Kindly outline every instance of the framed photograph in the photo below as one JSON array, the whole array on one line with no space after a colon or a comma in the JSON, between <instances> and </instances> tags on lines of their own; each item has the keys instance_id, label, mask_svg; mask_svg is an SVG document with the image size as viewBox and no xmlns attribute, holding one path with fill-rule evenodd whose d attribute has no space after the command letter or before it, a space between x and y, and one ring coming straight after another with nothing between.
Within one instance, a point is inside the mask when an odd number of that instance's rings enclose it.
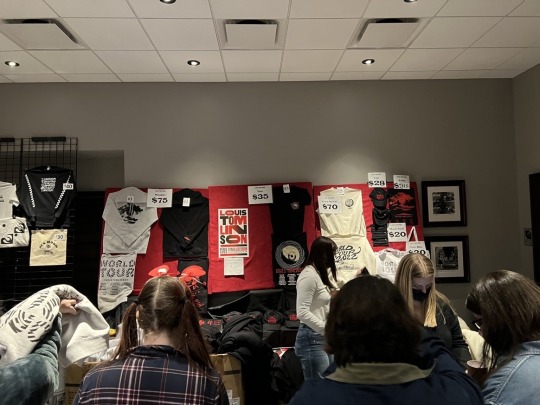
<instances>
[{"instance_id":1,"label":"framed photograph","mask_svg":"<svg viewBox=\"0 0 540 405\"><path fill-rule=\"evenodd\" d=\"M468 236L460 235L462 236L425 236L426 247L429 251L435 269L436 281L439 283L453 283L470 282L469 253Z\"/></svg>"},{"instance_id":2,"label":"framed photograph","mask_svg":"<svg viewBox=\"0 0 540 405\"><path fill-rule=\"evenodd\" d=\"M465 180L452 180L450 181L423 181L421 184L422 189L423 215L423 227L436 227L467 226L466 213Z\"/></svg>"}]
</instances>

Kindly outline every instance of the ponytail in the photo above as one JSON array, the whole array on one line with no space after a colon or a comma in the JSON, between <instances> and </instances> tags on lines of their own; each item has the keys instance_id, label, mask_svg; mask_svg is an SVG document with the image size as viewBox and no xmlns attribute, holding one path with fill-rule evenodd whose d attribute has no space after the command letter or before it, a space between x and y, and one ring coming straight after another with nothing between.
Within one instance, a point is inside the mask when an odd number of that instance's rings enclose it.
<instances>
[{"instance_id":1,"label":"ponytail","mask_svg":"<svg viewBox=\"0 0 540 405\"><path fill-rule=\"evenodd\" d=\"M139 344L138 339L138 335L136 317L136 313L138 304L135 300L127 309L123 317L120 341L114 354L113 359L125 359L129 350Z\"/></svg>"},{"instance_id":2,"label":"ponytail","mask_svg":"<svg viewBox=\"0 0 540 405\"><path fill-rule=\"evenodd\" d=\"M187 295L182 298L183 303L181 312L179 329L180 339L180 345L179 349L186 357L190 363L195 364L202 368L213 368L201 331L199 323L198 311L190 298Z\"/></svg>"}]
</instances>

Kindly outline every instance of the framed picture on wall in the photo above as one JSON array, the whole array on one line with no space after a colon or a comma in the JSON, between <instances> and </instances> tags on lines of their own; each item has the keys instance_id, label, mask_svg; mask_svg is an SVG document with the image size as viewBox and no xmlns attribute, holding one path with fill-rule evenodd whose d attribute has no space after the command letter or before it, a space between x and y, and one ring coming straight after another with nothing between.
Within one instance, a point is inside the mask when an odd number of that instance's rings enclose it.
<instances>
[{"instance_id":1,"label":"framed picture on wall","mask_svg":"<svg viewBox=\"0 0 540 405\"><path fill-rule=\"evenodd\" d=\"M426 246L429 251L435 270L436 279L437 283L453 283L470 282L470 272L469 255L468 236L461 235L459 236L426 236L425 239Z\"/></svg>"},{"instance_id":2,"label":"framed picture on wall","mask_svg":"<svg viewBox=\"0 0 540 405\"><path fill-rule=\"evenodd\" d=\"M467 222L466 211L465 184L465 180L451 180L449 181L423 181L421 184L422 189L423 217L423 227L435 227L466 226Z\"/></svg>"}]
</instances>

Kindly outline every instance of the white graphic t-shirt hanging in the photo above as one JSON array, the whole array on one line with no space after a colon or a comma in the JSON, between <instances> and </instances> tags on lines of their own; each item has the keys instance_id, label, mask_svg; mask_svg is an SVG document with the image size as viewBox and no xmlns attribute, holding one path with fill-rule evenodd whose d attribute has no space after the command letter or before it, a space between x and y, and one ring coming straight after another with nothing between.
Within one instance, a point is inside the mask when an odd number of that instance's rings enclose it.
<instances>
[{"instance_id":1,"label":"white graphic t-shirt hanging","mask_svg":"<svg viewBox=\"0 0 540 405\"><path fill-rule=\"evenodd\" d=\"M50 229L48 230L33 230L31 237L30 262L30 266L39 266L62 265L66 265L67 239L68 234L66 229Z\"/></svg>"},{"instance_id":2,"label":"white graphic t-shirt hanging","mask_svg":"<svg viewBox=\"0 0 540 405\"><path fill-rule=\"evenodd\" d=\"M321 232L322 236L330 236L337 235L342 236L353 235L366 236L366 228L363 214L362 195L361 190L347 188L332 188L325 190L320 193L321 196L335 196L342 199L341 209L341 213L319 213L321 228Z\"/></svg>"},{"instance_id":3,"label":"white graphic t-shirt hanging","mask_svg":"<svg viewBox=\"0 0 540 405\"><path fill-rule=\"evenodd\" d=\"M117 255L103 254L101 258L100 273L98 293L98 307L101 313L103 313L113 309L123 302L127 302L127 297L131 294L134 284L134 280L136 257L136 253L131 254Z\"/></svg>"},{"instance_id":4,"label":"white graphic t-shirt hanging","mask_svg":"<svg viewBox=\"0 0 540 405\"><path fill-rule=\"evenodd\" d=\"M19 206L19 201L16 192L16 186L10 183L0 181L0 219L12 218L13 214L13 206Z\"/></svg>"}]
</instances>

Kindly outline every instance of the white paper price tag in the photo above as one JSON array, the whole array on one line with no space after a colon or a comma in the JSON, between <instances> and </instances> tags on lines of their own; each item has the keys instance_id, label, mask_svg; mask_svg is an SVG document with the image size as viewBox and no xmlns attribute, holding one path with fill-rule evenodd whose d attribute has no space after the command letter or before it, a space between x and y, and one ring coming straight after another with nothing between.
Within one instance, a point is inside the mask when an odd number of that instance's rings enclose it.
<instances>
[{"instance_id":1,"label":"white paper price tag","mask_svg":"<svg viewBox=\"0 0 540 405\"><path fill-rule=\"evenodd\" d=\"M172 207L172 189L148 189L147 196L147 206L150 207L162 207L160 208Z\"/></svg>"},{"instance_id":2,"label":"white paper price tag","mask_svg":"<svg viewBox=\"0 0 540 405\"><path fill-rule=\"evenodd\" d=\"M182 206L185 207L189 207L190 205L190 198L188 197L184 197L182 202Z\"/></svg>"},{"instance_id":3,"label":"white paper price tag","mask_svg":"<svg viewBox=\"0 0 540 405\"><path fill-rule=\"evenodd\" d=\"M224 257L224 276L240 276L244 275L244 257Z\"/></svg>"},{"instance_id":4,"label":"white paper price tag","mask_svg":"<svg viewBox=\"0 0 540 405\"><path fill-rule=\"evenodd\" d=\"M368 184L369 188L374 188L378 187L382 188L386 188L386 173L384 172L370 172L372 173L368 173Z\"/></svg>"},{"instance_id":5,"label":"white paper price tag","mask_svg":"<svg viewBox=\"0 0 540 405\"><path fill-rule=\"evenodd\" d=\"M336 192L337 195L342 196L345 194L345 190L344 187L337 187Z\"/></svg>"},{"instance_id":6,"label":"white paper price tag","mask_svg":"<svg viewBox=\"0 0 540 405\"><path fill-rule=\"evenodd\" d=\"M406 249L408 253L419 253L425 256L430 257L430 253L427 249L424 241L408 241Z\"/></svg>"},{"instance_id":7,"label":"white paper price tag","mask_svg":"<svg viewBox=\"0 0 540 405\"><path fill-rule=\"evenodd\" d=\"M248 194L249 204L264 204L273 203L272 185L262 185L260 186L248 186Z\"/></svg>"},{"instance_id":8,"label":"white paper price tag","mask_svg":"<svg viewBox=\"0 0 540 405\"><path fill-rule=\"evenodd\" d=\"M394 189L399 190L411 189L410 188L410 180L408 175L394 175L393 178L394 185Z\"/></svg>"},{"instance_id":9,"label":"white paper price tag","mask_svg":"<svg viewBox=\"0 0 540 405\"><path fill-rule=\"evenodd\" d=\"M387 231L388 233L388 241L391 242L406 242L407 240L406 224L404 223L390 223L389 222Z\"/></svg>"},{"instance_id":10,"label":"white paper price tag","mask_svg":"<svg viewBox=\"0 0 540 405\"><path fill-rule=\"evenodd\" d=\"M286 193L290 193L290 185L288 184L284 184L283 187L283 192Z\"/></svg>"},{"instance_id":11,"label":"white paper price tag","mask_svg":"<svg viewBox=\"0 0 540 405\"><path fill-rule=\"evenodd\" d=\"M134 196L130 195L128 195L126 199L127 203L134 203Z\"/></svg>"},{"instance_id":12,"label":"white paper price tag","mask_svg":"<svg viewBox=\"0 0 540 405\"><path fill-rule=\"evenodd\" d=\"M72 183L63 183L63 190L73 190L74 188L74 184Z\"/></svg>"},{"instance_id":13,"label":"white paper price tag","mask_svg":"<svg viewBox=\"0 0 540 405\"><path fill-rule=\"evenodd\" d=\"M318 196L318 207L319 213L324 214L340 214L342 211L342 198L338 196Z\"/></svg>"}]
</instances>

